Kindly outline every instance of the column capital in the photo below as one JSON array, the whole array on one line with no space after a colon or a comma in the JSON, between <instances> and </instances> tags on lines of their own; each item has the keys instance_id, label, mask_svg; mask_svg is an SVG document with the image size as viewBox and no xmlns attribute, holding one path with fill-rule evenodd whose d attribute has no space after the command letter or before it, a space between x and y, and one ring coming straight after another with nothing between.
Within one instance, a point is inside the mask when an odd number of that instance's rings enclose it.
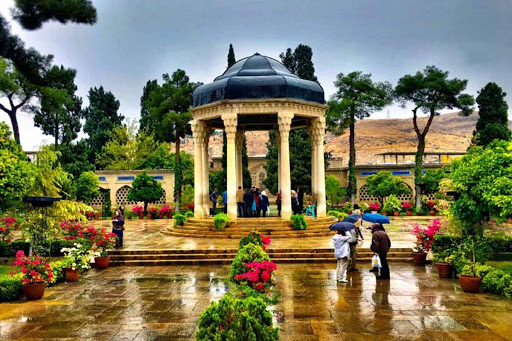
<instances>
[{"instance_id":1,"label":"column capital","mask_svg":"<svg viewBox=\"0 0 512 341\"><path fill-rule=\"evenodd\" d=\"M227 139L235 139L235 137L237 130L237 115L238 114L230 112L232 113L226 113L222 114L221 118L222 118L224 124L224 128L226 135Z\"/></svg>"},{"instance_id":2,"label":"column capital","mask_svg":"<svg viewBox=\"0 0 512 341\"><path fill-rule=\"evenodd\" d=\"M295 115L291 112L286 111L284 112L279 112L278 115L278 119L280 138L284 140L288 140L291 127L291 123L294 116Z\"/></svg>"},{"instance_id":3,"label":"column capital","mask_svg":"<svg viewBox=\"0 0 512 341\"><path fill-rule=\"evenodd\" d=\"M206 125L204 121L198 120L196 119L192 121L191 128L193 134L194 142L200 145L204 143L204 139L206 134Z\"/></svg>"},{"instance_id":4,"label":"column capital","mask_svg":"<svg viewBox=\"0 0 512 341\"><path fill-rule=\"evenodd\" d=\"M309 120L308 125L308 131L310 135L311 142L315 144L319 143L323 143L324 138L325 134L326 125L324 117L320 117L318 118L314 118Z\"/></svg>"}]
</instances>

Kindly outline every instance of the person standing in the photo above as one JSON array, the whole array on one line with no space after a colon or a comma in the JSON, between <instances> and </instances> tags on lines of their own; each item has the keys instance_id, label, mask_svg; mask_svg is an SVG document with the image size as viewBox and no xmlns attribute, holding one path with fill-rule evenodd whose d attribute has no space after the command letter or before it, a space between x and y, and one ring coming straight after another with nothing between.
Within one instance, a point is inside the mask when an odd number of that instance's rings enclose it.
<instances>
[{"instance_id":1,"label":"person standing","mask_svg":"<svg viewBox=\"0 0 512 341\"><path fill-rule=\"evenodd\" d=\"M239 186L237 191L236 193L237 201L238 213L239 217L243 217L244 215L244 192L241 186Z\"/></svg>"},{"instance_id":2,"label":"person standing","mask_svg":"<svg viewBox=\"0 0 512 341\"><path fill-rule=\"evenodd\" d=\"M256 217L260 217L260 211L259 204L260 192L258 188L256 188L254 195L255 208L255 212L254 212Z\"/></svg>"},{"instance_id":3,"label":"person standing","mask_svg":"<svg viewBox=\"0 0 512 341\"><path fill-rule=\"evenodd\" d=\"M293 189L291 192L291 202L292 210L293 214L298 214L298 199L297 194Z\"/></svg>"},{"instance_id":4,"label":"person standing","mask_svg":"<svg viewBox=\"0 0 512 341\"><path fill-rule=\"evenodd\" d=\"M211 193L209 197L212 202L212 208L210 214L212 216L216 215L215 214L217 202L218 196L218 189L216 188L215 187L214 192Z\"/></svg>"},{"instance_id":5,"label":"person standing","mask_svg":"<svg viewBox=\"0 0 512 341\"><path fill-rule=\"evenodd\" d=\"M391 246L391 242L381 223L380 225L377 223L372 225L372 240L370 248L373 252L379 256L381 263L380 276L377 276L377 279L385 280L386 279L390 279L390 273L389 266L387 260L387 254L389 251Z\"/></svg>"},{"instance_id":6,"label":"person standing","mask_svg":"<svg viewBox=\"0 0 512 341\"><path fill-rule=\"evenodd\" d=\"M336 278L338 282L347 283L347 269L349 261L350 253L348 242L350 236L343 231L338 231L333 237L334 251L334 255L337 260Z\"/></svg>"},{"instance_id":7,"label":"person standing","mask_svg":"<svg viewBox=\"0 0 512 341\"><path fill-rule=\"evenodd\" d=\"M279 193L277 195L276 202L278 213L278 217L281 217L281 210L282 198L281 191L279 191Z\"/></svg>"},{"instance_id":8,"label":"person standing","mask_svg":"<svg viewBox=\"0 0 512 341\"><path fill-rule=\"evenodd\" d=\"M246 210L245 215L245 217L249 217L252 216L252 207L254 198L252 192L253 191L247 190L244 195L243 197Z\"/></svg>"},{"instance_id":9,"label":"person standing","mask_svg":"<svg viewBox=\"0 0 512 341\"><path fill-rule=\"evenodd\" d=\"M223 203L224 205L223 210L224 214L227 214L227 190L225 190L222 195Z\"/></svg>"},{"instance_id":10,"label":"person standing","mask_svg":"<svg viewBox=\"0 0 512 341\"><path fill-rule=\"evenodd\" d=\"M258 204L259 208L262 212L264 218L266 217L269 206L269 201L265 191L262 191L260 196L259 199Z\"/></svg>"},{"instance_id":11,"label":"person standing","mask_svg":"<svg viewBox=\"0 0 512 341\"><path fill-rule=\"evenodd\" d=\"M297 209L298 213L296 214L302 214L304 210L304 190L303 192L302 188L298 187L297 192L297 197L298 205Z\"/></svg>"},{"instance_id":12,"label":"person standing","mask_svg":"<svg viewBox=\"0 0 512 341\"><path fill-rule=\"evenodd\" d=\"M112 232L113 233L117 235L115 247L120 249L123 245L123 241L124 231L125 230L124 225L125 222L123 214L121 209L116 210L116 215L112 223L113 227Z\"/></svg>"}]
</instances>

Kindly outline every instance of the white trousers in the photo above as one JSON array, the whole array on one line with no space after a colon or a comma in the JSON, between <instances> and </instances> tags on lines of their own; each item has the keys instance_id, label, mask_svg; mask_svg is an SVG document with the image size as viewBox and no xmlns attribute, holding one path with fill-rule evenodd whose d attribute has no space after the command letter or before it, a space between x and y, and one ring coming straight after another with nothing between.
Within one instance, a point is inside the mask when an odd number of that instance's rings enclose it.
<instances>
[{"instance_id":1,"label":"white trousers","mask_svg":"<svg viewBox=\"0 0 512 341\"><path fill-rule=\"evenodd\" d=\"M346 257L342 258L338 258L337 261L337 265L336 276L338 281L345 280L346 280L348 264L349 264L349 259Z\"/></svg>"}]
</instances>

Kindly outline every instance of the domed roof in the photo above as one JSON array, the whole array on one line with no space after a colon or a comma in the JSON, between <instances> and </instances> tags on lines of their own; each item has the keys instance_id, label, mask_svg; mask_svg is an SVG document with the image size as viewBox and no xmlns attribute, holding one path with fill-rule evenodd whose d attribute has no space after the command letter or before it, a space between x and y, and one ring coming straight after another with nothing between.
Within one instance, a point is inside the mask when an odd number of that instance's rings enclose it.
<instances>
[{"instance_id":1,"label":"domed roof","mask_svg":"<svg viewBox=\"0 0 512 341\"><path fill-rule=\"evenodd\" d=\"M211 83L199 86L193 93L193 107L201 106L218 101L224 100L247 99L263 99L286 98L294 99L324 104L324 92L321 86L317 83L312 81L304 80L293 74L281 63L274 59L257 53L252 56L241 59L219 76Z\"/></svg>"}]
</instances>

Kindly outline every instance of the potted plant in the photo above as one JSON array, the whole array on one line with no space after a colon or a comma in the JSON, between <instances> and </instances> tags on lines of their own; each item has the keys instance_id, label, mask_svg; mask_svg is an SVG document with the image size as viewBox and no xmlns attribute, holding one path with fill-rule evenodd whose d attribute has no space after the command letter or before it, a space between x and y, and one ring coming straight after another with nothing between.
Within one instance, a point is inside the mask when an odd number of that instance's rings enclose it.
<instances>
[{"instance_id":1,"label":"potted plant","mask_svg":"<svg viewBox=\"0 0 512 341\"><path fill-rule=\"evenodd\" d=\"M418 224L414 225L413 232L412 230L411 234L415 235L416 241L413 248L413 258L414 264L420 266L425 265L427 254L430 250L435 239L435 235L439 232L441 224L436 218L433 223L426 228L421 228Z\"/></svg>"},{"instance_id":2,"label":"potted plant","mask_svg":"<svg viewBox=\"0 0 512 341\"><path fill-rule=\"evenodd\" d=\"M434 261L440 278L451 278L453 273L453 265L455 257L455 256L448 251L445 251L438 254L434 255Z\"/></svg>"},{"instance_id":3,"label":"potted plant","mask_svg":"<svg viewBox=\"0 0 512 341\"><path fill-rule=\"evenodd\" d=\"M108 250L114 248L117 236L113 233L108 233L105 228L100 229L96 229L96 232L91 239L94 241L94 257L96 268L101 269L107 268L109 264L110 260L110 256L108 254Z\"/></svg>"},{"instance_id":4,"label":"potted plant","mask_svg":"<svg viewBox=\"0 0 512 341\"><path fill-rule=\"evenodd\" d=\"M22 274L21 281L23 284L23 291L28 300L33 300L40 299L44 294L47 283L51 283L53 276L51 266L41 257L33 255L27 257L21 249L16 254L16 259L13 266L10 269L10 275L15 276L18 274Z\"/></svg>"},{"instance_id":5,"label":"potted plant","mask_svg":"<svg viewBox=\"0 0 512 341\"><path fill-rule=\"evenodd\" d=\"M432 217L433 216L436 214L435 203L436 202L430 201L428 203L429 213Z\"/></svg>"},{"instance_id":6,"label":"potted plant","mask_svg":"<svg viewBox=\"0 0 512 341\"><path fill-rule=\"evenodd\" d=\"M74 247L68 248L62 248L61 251L64 255L64 261L63 259L65 265L64 270L65 274L66 282L74 282L78 281L80 272L90 269L90 260L92 256L92 252L86 247L78 243L74 243Z\"/></svg>"},{"instance_id":7,"label":"potted plant","mask_svg":"<svg viewBox=\"0 0 512 341\"><path fill-rule=\"evenodd\" d=\"M143 215L144 206L137 205L132 208L131 212L139 217L139 219L142 219Z\"/></svg>"},{"instance_id":8,"label":"potted plant","mask_svg":"<svg viewBox=\"0 0 512 341\"><path fill-rule=\"evenodd\" d=\"M369 210L370 208L371 213L376 213L378 212L380 207L378 203L373 203L369 205Z\"/></svg>"},{"instance_id":9,"label":"potted plant","mask_svg":"<svg viewBox=\"0 0 512 341\"><path fill-rule=\"evenodd\" d=\"M172 216L173 208L172 210L169 206L165 206L160 209L160 214L168 218L172 218Z\"/></svg>"},{"instance_id":10,"label":"potted plant","mask_svg":"<svg viewBox=\"0 0 512 341\"><path fill-rule=\"evenodd\" d=\"M401 205L403 210L407 211L406 212L407 217L408 216L412 216L412 206L411 204L407 202L403 202Z\"/></svg>"},{"instance_id":11,"label":"potted plant","mask_svg":"<svg viewBox=\"0 0 512 341\"><path fill-rule=\"evenodd\" d=\"M401 210L402 209L400 200L394 195L389 195L386 199L386 200L383 206L383 211L387 212L388 216L391 212L394 216L399 216L399 214Z\"/></svg>"}]
</instances>

